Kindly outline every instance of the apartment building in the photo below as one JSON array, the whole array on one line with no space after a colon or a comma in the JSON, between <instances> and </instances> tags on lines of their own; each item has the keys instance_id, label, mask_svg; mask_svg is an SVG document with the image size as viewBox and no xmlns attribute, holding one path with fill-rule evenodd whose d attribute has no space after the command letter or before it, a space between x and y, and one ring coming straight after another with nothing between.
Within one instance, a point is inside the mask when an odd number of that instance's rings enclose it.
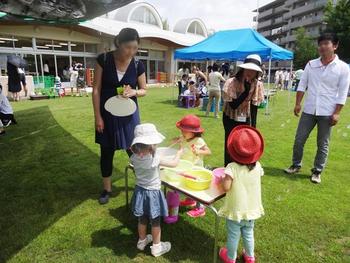
<instances>
[{"instance_id":1,"label":"apartment building","mask_svg":"<svg viewBox=\"0 0 350 263\"><path fill-rule=\"evenodd\" d=\"M257 31L272 41L281 46L290 49L294 49L296 37L296 30L301 27L305 28L308 35L316 39L324 28L325 30L324 15L324 9L328 1L329 0L288 0L286 1L276 0L253 11L259 14L254 18L257 23ZM332 1L336 4L336 0Z\"/></svg>"}]
</instances>

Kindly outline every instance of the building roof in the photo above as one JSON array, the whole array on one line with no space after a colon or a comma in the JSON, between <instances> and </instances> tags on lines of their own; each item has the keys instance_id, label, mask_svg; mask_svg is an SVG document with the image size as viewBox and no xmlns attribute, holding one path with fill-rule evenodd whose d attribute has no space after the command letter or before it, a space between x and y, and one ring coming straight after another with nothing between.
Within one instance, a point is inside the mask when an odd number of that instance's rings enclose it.
<instances>
[{"instance_id":1,"label":"building roof","mask_svg":"<svg viewBox=\"0 0 350 263\"><path fill-rule=\"evenodd\" d=\"M192 23L198 23L198 24L204 32L206 38L208 35L208 31L204 23L201 19L197 18L185 18L187 19L182 19L177 22L174 27L174 32L182 33L183 34L187 34L189 28Z\"/></svg>"},{"instance_id":2,"label":"building roof","mask_svg":"<svg viewBox=\"0 0 350 263\"><path fill-rule=\"evenodd\" d=\"M189 34L184 34L172 31L164 30L156 26L140 23L118 21L104 17L99 17L79 24L80 26L92 29L110 35L114 36L118 34L123 28L127 27L131 27L137 30L141 38L157 38L167 40L181 46L190 46L195 44L205 39L205 37L199 35Z\"/></svg>"},{"instance_id":3,"label":"building roof","mask_svg":"<svg viewBox=\"0 0 350 263\"><path fill-rule=\"evenodd\" d=\"M278 6L284 4L285 1L283 0L275 0L269 3L259 7L259 10L260 12L263 11L270 9L276 6ZM252 11L254 12L258 12L258 10L256 9L254 10Z\"/></svg>"}]
</instances>

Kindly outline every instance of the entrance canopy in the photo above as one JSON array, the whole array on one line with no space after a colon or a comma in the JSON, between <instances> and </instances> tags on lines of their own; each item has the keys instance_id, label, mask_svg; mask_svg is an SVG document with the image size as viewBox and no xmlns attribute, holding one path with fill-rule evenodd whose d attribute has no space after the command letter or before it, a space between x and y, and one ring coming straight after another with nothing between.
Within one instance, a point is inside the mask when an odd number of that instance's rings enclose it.
<instances>
[{"instance_id":1,"label":"entrance canopy","mask_svg":"<svg viewBox=\"0 0 350 263\"><path fill-rule=\"evenodd\" d=\"M75 0L77 1L69 0L60 1L58 0L45 1L41 0L9 0L5 1L0 1L0 17L2 20L19 21L25 21L28 23L36 21L36 22L76 24L82 21L88 20L107 13L134 1L135 0Z\"/></svg>"},{"instance_id":2,"label":"entrance canopy","mask_svg":"<svg viewBox=\"0 0 350 263\"><path fill-rule=\"evenodd\" d=\"M220 31L200 42L190 47L175 50L174 59L193 60L219 60L242 61L250 54L257 54L261 56L262 60L266 61L269 60L292 60L294 56L293 52L280 47L267 39L253 29L240 29L236 30L230 30Z\"/></svg>"}]
</instances>

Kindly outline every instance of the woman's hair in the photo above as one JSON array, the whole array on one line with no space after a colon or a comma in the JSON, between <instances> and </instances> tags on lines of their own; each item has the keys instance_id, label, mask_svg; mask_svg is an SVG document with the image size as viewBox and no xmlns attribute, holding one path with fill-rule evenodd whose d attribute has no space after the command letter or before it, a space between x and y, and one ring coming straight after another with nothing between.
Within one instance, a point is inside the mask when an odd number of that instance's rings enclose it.
<instances>
[{"instance_id":1,"label":"woman's hair","mask_svg":"<svg viewBox=\"0 0 350 263\"><path fill-rule=\"evenodd\" d=\"M140 143L137 143L131 146L131 148L132 152L136 154L147 154L149 153L153 155L154 156L156 149L154 145L148 145Z\"/></svg>"},{"instance_id":2,"label":"woman's hair","mask_svg":"<svg viewBox=\"0 0 350 263\"><path fill-rule=\"evenodd\" d=\"M215 62L212 67L212 70L215 72L219 70L219 67Z\"/></svg>"},{"instance_id":3,"label":"woman's hair","mask_svg":"<svg viewBox=\"0 0 350 263\"><path fill-rule=\"evenodd\" d=\"M228 63L226 63L222 65L222 74L225 75L229 75L229 71L230 67Z\"/></svg>"},{"instance_id":4,"label":"woman's hair","mask_svg":"<svg viewBox=\"0 0 350 263\"><path fill-rule=\"evenodd\" d=\"M246 166L250 172L251 171L256 167L256 161L255 163L247 164L243 164L238 162L234 160L234 162L235 162L240 165L242 166Z\"/></svg>"},{"instance_id":5,"label":"woman's hair","mask_svg":"<svg viewBox=\"0 0 350 263\"><path fill-rule=\"evenodd\" d=\"M212 72L213 68L212 64L211 66L210 64L207 68L207 70L209 73Z\"/></svg>"},{"instance_id":6,"label":"woman's hair","mask_svg":"<svg viewBox=\"0 0 350 263\"><path fill-rule=\"evenodd\" d=\"M235 77L239 82L243 82L244 81L243 78L244 69L242 68L241 67L235 75ZM259 75L259 72L256 72L256 76L255 79L258 79Z\"/></svg>"},{"instance_id":7,"label":"woman's hair","mask_svg":"<svg viewBox=\"0 0 350 263\"><path fill-rule=\"evenodd\" d=\"M128 42L135 41L137 41L138 45L140 42L140 38L138 33L135 29L131 28L123 28L120 32L114 39L114 43L116 47L117 47L121 44Z\"/></svg>"},{"instance_id":8,"label":"woman's hair","mask_svg":"<svg viewBox=\"0 0 350 263\"><path fill-rule=\"evenodd\" d=\"M192 79L190 82L189 80L189 85L194 85L195 83Z\"/></svg>"}]
</instances>

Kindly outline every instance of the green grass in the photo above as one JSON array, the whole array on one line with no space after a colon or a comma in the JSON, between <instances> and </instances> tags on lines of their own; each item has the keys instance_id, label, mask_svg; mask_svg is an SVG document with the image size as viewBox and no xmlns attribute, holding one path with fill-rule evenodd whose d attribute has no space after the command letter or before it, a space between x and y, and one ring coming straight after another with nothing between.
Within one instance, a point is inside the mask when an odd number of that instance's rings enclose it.
<instances>
[{"instance_id":1,"label":"green grass","mask_svg":"<svg viewBox=\"0 0 350 263\"><path fill-rule=\"evenodd\" d=\"M150 256L149 249L142 253L136 250L136 220L124 206L124 198L122 172L127 162L126 154L121 152L116 155L113 179L114 195L109 204L101 207L96 200L101 189L101 180L99 170L99 147L94 142L93 112L90 98L68 98L42 101L27 101L13 104L19 124L8 128L7 135L0 138L0 262L211 262L213 242L213 215L209 210L206 217L199 219L191 219L181 210L181 220L175 225L163 225L163 240L170 240L174 246L170 253L156 259ZM349 169L350 151L350 108L345 106L340 122L333 130L329 163L323 175L323 183L317 186L310 183L308 177L316 148L315 131L311 136L305 148L304 166L301 175L287 176L280 170L290 164L291 152L297 121L292 115L293 96L280 92L271 104L271 116L260 111L257 124L266 138L266 151L262 160L266 175L263 179L263 199L266 215L256 222L256 255L260 262L350 262L350 229L349 225L350 175ZM188 110L176 108L170 101L171 89L152 89L146 98L140 100L142 122L153 122L168 139L179 134L174 123L185 114L190 112L204 116L198 109ZM204 137L214 154L204 162L212 166L221 166L223 162L223 131L222 122L213 118L201 118L206 131ZM219 245L224 246L226 238L224 220L221 219ZM134 186L133 177L129 185Z\"/></svg>"}]
</instances>

